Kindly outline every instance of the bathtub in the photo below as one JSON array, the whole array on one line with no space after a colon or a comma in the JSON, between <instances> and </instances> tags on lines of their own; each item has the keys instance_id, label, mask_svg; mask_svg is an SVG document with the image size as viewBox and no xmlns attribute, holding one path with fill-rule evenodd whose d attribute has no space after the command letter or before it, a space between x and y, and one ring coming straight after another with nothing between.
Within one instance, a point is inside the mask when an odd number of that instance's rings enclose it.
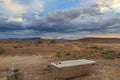
<instances>
[{"instance_id":1,"label":"bathtub","mask_svg":"<svg viewBox=\"0 0 120 80\"><path fill-rule=\"evenodd\" d=\"M81 59L77 60L73 60L65 61L52 62L51 65L52 69L53 67L52 71L53 69L55 79L58 80L62 80L72 78L81 76L89 74L90 70L91 71L93 64L97 63L96 62L91 60Z\"/></svg>"}]
</instances>

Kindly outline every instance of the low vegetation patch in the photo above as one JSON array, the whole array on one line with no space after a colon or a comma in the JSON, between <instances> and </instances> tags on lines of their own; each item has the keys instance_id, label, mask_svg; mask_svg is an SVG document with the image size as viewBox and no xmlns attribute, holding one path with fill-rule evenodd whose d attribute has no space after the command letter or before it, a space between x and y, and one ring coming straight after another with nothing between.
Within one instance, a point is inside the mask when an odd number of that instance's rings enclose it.
<instances>
[{"instance_id":1,"label":"low vegetation patch","mask_svg":"<svg viewBox=\"0 0 120 80\"><path fill-rule=\"evenodd\" d=\"M20 45L18 46L13 46L13 48L22 48L24 47Z\"/></svg>"},{"instance_id":2,"label":"low vegetation patch","mask_svg":"<svg viewBox=\"0 0 120 80\"><path fill-rule=\"evenodd\" d=\"M72 55L68 52L64 54L66 55L64 56L68 56Z\"/></svg>"},{"instance_id":3,"label":"low vegetation patch","mask_svg":"<svg viewBox=\"0 0 120 80\"><path fill-rule=\"evenodd\" d=\"M36 44L40 44L44 43L44 40L40 39L41 40L38 40Z\"/></svg>"},{"instance_id":4,"label":"low vegetation patch","mask_svg":"<svg viewBox=\"0 0 120 80\"><path fill-rule=\"evenodd\" d=\"M0 54L1 54L5 53L5 49L4 48L0 46Z\"/></svg>"},{"instance_id":5,"label":"low vegetation patch","mask_svg":"<svg viewBox=\"0 0 120 80\"><path fill-rule=\"evenodd\" d=\"M73 53L72 56L73 58L77 58L75 57L80 56L76 53Z\"/></svg>"},{"instance_id":6,"label":"low vegetation patch","mask_svg":"<svg viewBox=\"0 0 120 80\"><path fill-rule=\"evenodd\" d=\"M113 50L105 50L107 51L103 51L101 54L102 57L106 59L115 59L117 56L116 52Z\"/></svg>"},{"instance_id":7,"label":"low vegetation patch","mask_svg":"<svg viewBox=\"0 0 120 80\"><path fill-rule=\"evenodd\" d=\"M61 52L57 52L56 55L56 57L61 57L61 55L62 57Z\"/></svg>"},{"instance_id":8,"label":"low vegetation patch","mask_svg":"<svg viewBox=\"0 0 120 80\"><path fill-rule=\"evenodd\" d=\"M13 48L20 48L17 46L13 46Z\"/></svg>"},{"instance_id":9,"label":"low vegetation patch","mask_svg":"<svg viewBox=\"0 0 120 80\"><path fill-rule=\"evenodd\" d=\"M115 57L120 58L120 54L116 54L118 55Z\"/></svg>"},{"instance_id":10,"label":"low vegetation patch","mask_svg":"<svg viewBox=\"0 0 120 80\"><path fill-rule=\"evenodd\" d=\"M50 40L50 43L54 44L55 42L56 44L56 40Z\"/></svg>"},{"instance_id":11,"label":"low vegetation patch","mask_svg":"<svg viewBox=\"0 0 120 80\"><path fill-rule=\"evenodd\" d=\"M104 48L96 45L92 45L90 48L97 50L104 50Z\"/></svg>"}]
</instances>

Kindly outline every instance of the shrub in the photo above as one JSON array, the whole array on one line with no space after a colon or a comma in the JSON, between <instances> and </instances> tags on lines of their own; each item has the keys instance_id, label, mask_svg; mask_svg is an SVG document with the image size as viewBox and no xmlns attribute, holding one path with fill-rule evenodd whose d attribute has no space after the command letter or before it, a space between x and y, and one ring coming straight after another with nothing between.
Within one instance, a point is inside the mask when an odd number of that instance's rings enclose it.
<instances>
[{"instance_id":1,"label":"shrub","mask_svg":"<svg viewBox=\"0 0 120 80\"><path fill-rule=\"evenodd\" d=\"M79 56L75 53L73 53L72 56L73 58L77 58L75 57Z\"/></svg>"},{"instance_id":2,"label":"shrub","mask_svg":"<svg viewBox=\"0 0 120 80\"><path fill-rule=\"evenodd\" d=\"M41 39L42 40L38 40L37 43L37 44L41 44L45 41Z\"/></svg>"},{"instance_id":3,"label":"shrub","mask_svg":"<svg viewBox=\"0 0 120 80\"><path fill-rule=\"evenodd\" d=\"M56 55L56 57L61 57L61 53L59 52L57 52Z\"/></svg>"},{"instance_id":4,"label":"shrub","mask_svg":"<svg viewBox=\"0 0 120 80\"><path fill-rule=\"evenodd\" d=\"M65 53L65 56L69 56L72 55L68 52L69 53Z\"/></svg>"},{"instance_id":5,"label":"shrub","mask_svg":"<svg viewBox=\"0 0 120 80\"><path fill-rule=\"evenodd\" d=\"M13 46L13 48L23 48L23 46L19 45L21 46Z\"/></svg>"},{"instance_id":6,"label":"shrub","mask_svg":"<svg viewBox=\"0 0 120 80\"><path fill-rule=\"evenodd\" d=\"M35 44L35 46L38 46L38 44Z\"/></svg>"},{"instance_id":7,"label":"shrub","mask_svg":"<svg viewBox=\"0 0 120 80\"><path fill-rule=\"evenodd\" d=\"M120 54L117 54L116 58L120 58Z\"/></svg>"},{"instance_id":8,"label":"shrub","mask_svg":"<svg viewBox=\"0 0 120 80\"><path fill-rule=\"evenodd\" d=\"M56 44L56 40L50 40L50 43L54 44L55 42Z\"/></svg>"},{"instance_id":9,"label":"shrub","mask_svg":"<svg viewBox=\"0 0 120 80\"><path fill-rule=\"evenodd\" d=\"M104 50L104 48L103 47L99 47L99 46L94 45L90 47L90 48L98 50Z\"/></svg>"},{"instance_id":10,"label":"shrub","mask_svg":"<svg viewBox=\"0 0 120 80\"><path fill-rule=\"evenodd\" d=\"M18 46L13 46L13 48L18 48Z\"/></svg>"},{"instance_id":11,"label":"shrub","mask_svg":"<svg viewBox=\"0 0 120 80\"><path fill-rule=\"evenodd\" d=\"M106 59L115 59L117 55L115 51L113 50L109 50L102 52L101 56Z\"/></svg>"},{"instance_id":12,"label":"shrub","mask_svg":"<svg viewBox=\"0 0 120 80\"><path fill-rule=\"evenodd\" d=\"M5 49L2 47L0 47L0 54L1 54L5 53Z\"/></svg>"},{"instance_id":13,"label":"shrub","mask_svg":"<svg viewBox=\"0 0 120 80\"><path fill-rule=\"evenodd\" d=\"M23 46L19 46L19 48L23 48Z\"/></svg>"}]
</instances>

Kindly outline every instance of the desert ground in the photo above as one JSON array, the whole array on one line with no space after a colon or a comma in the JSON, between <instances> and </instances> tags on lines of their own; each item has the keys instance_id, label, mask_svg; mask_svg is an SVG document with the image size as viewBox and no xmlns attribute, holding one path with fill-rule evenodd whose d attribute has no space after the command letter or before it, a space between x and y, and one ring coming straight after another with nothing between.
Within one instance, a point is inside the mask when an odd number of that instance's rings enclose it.
<instances>
[{"instance_id":1,"label":"desert ground","mask_svg":"<svg viewBox=\"0 0 120 80\"><path fill-rule=\"evenodd\" d=\"M93 67L92 71L88 75L75 78L68 80L120 80L120 43L89 43L85 42L85 43L77 41L58 42L54 41L45 41L41 40L37 41L27 40L22 41L14 40L1 40L0 43L0 80L6 80L6 78L7 70L12 67L15 67L23 71L24 72L25 80L54 80L54 78L52 72L49 72L47 65L56 60L61 60L59 61L67 60L84 59L88 59L93 60L97 62Z\"/></svg>"}]
</instances>

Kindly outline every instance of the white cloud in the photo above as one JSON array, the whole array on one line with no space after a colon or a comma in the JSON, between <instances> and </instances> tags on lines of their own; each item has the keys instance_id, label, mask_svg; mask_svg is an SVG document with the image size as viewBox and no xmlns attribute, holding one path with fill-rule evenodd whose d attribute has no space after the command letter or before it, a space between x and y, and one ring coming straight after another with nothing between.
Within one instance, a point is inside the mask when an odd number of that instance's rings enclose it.
<instances>
[{"instance_id":1,"label":"white cloud","mask_svg":"<svg viewBox=\"0 0 120 80\"><path fill-rule=\"evenodd\" d=\"M98 5L99 3L101 12L107 11L111 10L110 11L112 10L115 11L120 9L120 0L98 0L97 3Z\"/></svg>"},{"instance_id":2,"label":"white cloud","mask_svg":"<svg viewBox=\"0 0 120 80\"><path fill-rule=\"evenodd\" d=\"M41 37L41 38L46 39L66 39L73 40L83 38L89 36L83 33L78 33L80 34L55 34L57 35L53 34L55 35L42 36Z\"/></svg>"},{"instance_id":3,"label":"white cloud","mask_svg":"<svg viewBox=\"0 0 120 80\"><path fill-rule=\"evenodd\" d=\"M10 22L23 22L25 20L22 18L16 18L10 17L10 19L9 17L7 21Z\"/></svg>"},{"instance_id":4,"label":"white cloud","mask_svg":"<svg viewBox=\"0 0 120 80\"><path fill-rule=\"evenodd\" d=\"M12 0L4 0L4 6L6 9L7 10L14 14L21 14L26 12L27 8L27 6L19 4L14 3Z\"/></svg>"},{"instance_id":5,"label":"white cloud","mask_svg":"<svg viewBox=\"0 0 120 80\"><path fill-rule=\"evenodd\" d=\"M51 10L51 12L45 13L45 16L39 16L39 14L43 11L44 6L40 0L28 0L28 1L32 2L28 4L26 3L23 4L26 5L27 9L26 14L22 16L22 13L21 16L13 16L0 20L0 31L3 32L7 31L26 30L32 30L28 32L31 37L31 34L40 36L41 35L45 38L54 39L54 38L58 39L62 38L69 39L75 39L83 37L87 34L94 33L92 34L107 33L113 33L120 34L120 18L119 14L115 15L117 14L111 13L111 12L119 10L116 8L119 8L119 0L118 3L115 3L114 0L112 0L113 2L113 3L108 0L97 0L86 6L85 7L81 6L79 7L62 10L59 10L55 11ZM11 4L17 4L21 6L22 2L18 2L21 1L19 0L18 1L17 3L11 2ZM79 34L79 32L84 32L84 34ZM8 11L7 14L12 13ZM3 22L7 20L9 22ZM12 0L8 0L10 1L14 1ZM24 8L23 11L24 13ZM8 10L10 10L9 8ZM21 31L20 33L22 33ZM26 36L28 36L27 34ZM24 0L21 0L22 1ZM31 32L32 31L34 32ZM51 34L52 33L54 34Z\"/></svg>"},{"instance_id":6,"label":"white cloud","mask_svg":"<svg viewBox=\"0 0 120 80\"><path fill-rule=\"evenodd\" d=\"M16 2L13 0L2 0L2 4L0 4L0 7L3 7L1 8L0 9L1 11L2 9L2 14L6 16L6 15L9 16L18 16L24 14L35 14L37 12L38 15L38 11L41 12L43 11L43 3L39 0L29 0L30 4L27 3L25 4L20 3L19 1L24 2L24 0L18 0L18 2Z\"/></svg>"},{"instance_id":7,"label":"white cloud","mask_svg":"<svg viewBox=\"0 0 120 80\"><path fill-rule=\"evenodd\" d=\"M109 33L109 34L102 33L100 34L91 34L86 36L91 37L95 37L108 38L120 38L120 35L118 34L113 34Z\"/></svg>"},{"instance_id":8,"label":"white cloud","mask_svg":"<svg viewBox=\"0 0 120 80\"><path fill-rule=\"evenodd\" d=\"M44 11L44 9L43 11L44 6L41 0L33 0L30 2L32 3L27 6L28 8L28 12L31 13L31 12L37 14L39 14Z\"/></svg>"}]
</instances>

